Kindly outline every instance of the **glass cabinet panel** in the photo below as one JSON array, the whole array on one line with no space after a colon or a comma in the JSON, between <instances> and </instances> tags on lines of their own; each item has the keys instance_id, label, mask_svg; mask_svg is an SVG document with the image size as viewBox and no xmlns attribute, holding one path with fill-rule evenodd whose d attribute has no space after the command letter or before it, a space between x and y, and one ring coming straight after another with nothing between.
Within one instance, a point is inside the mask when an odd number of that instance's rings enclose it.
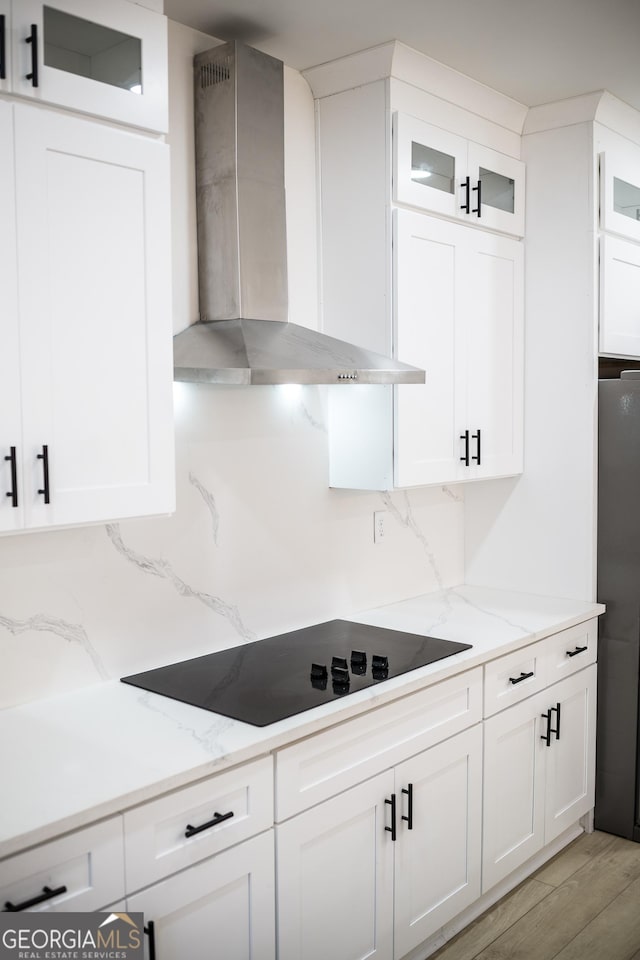
<instances>
[{"instance_id":1,"label":"glass cabinet panel","mask_svg":"<svg viewBox=\"0 0 640 960\"><path fill-rule=\"evenodd\" d=\"M614 176L613 181L613 203L615 212L636 221L640 221L640 187Z\"/></svg>"},{"instance_id":2,"label":"glass cabinet panel","mask_svg":"<svg viewBox=\"0 0 640 960\"><path fill-rule=\"evenodd\" d=\"M43 7L44 43L44 64L53 68L125 89L138 94L142 93L142 47L140 39L48 6Z\"/></svg>"},{"instance_id":3,"label":"glass cabinet panel","mask_svg":"<svg viewBox=\"0 0 640 960\"><path fill-rule=\"evenodd\" d=\"M511 178L480 166L479 171L479 178L482 184L482 203L497 209L513 214L515 209L515 181Z\"/></svg>"},{"instance_id":4,"label":"glass cabinet panel","mask_svg":"<svg viewBox=\"0 0 640 960\"><path fill-rule=\"evenodd\" d=\"M452 194L455 192L455 157L449 155L419 142L412 141L411 148L411 180L417 183Z\"/></svg>"}]
</instances>

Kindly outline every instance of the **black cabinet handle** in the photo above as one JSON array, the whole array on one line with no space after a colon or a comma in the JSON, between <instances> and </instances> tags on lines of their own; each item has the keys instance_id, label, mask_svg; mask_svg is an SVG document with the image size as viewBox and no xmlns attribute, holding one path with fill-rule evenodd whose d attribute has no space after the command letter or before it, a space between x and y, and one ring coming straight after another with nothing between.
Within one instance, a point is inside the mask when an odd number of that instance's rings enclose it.
<instances>
[{"instance_id":1,"label":"black cabinet handle","mask_svg":"<svg viewBox=\"0 0 640 960\"><path fill-rule=\"evenodd\" d=\"M26 79L31 81L34 88L38 88L38 29L36 24L31 24L30 36L25 39L25 42L31 44L31 72L26 75Z\"/></svg>"},{"instance_id":2,"label":"black cabinet handle","mask_svg":"<svg viewBox=\"0 0 640 960\"><path fill-rule=\"evenodd\" d=\"M571 658L587 650L589 646L578 646L572 651L566 651L566 656Z\"/></svg>"},{"instance_id":3,"label":"black cabinet handle","mask_svg":"<svg viewBox=\"0 0 640 960\"><path fill-rule=\"evenodd\" d=\"M547 728L546 733L541 735L541 739L546 741L546 744L549 748L551 744L551 708L545 713L541 714L542 719L547 719Z\"/></svg>"},{"instance_id":4,"label":"black cabinet handle","mask_svg":"<svg viewBox=\"0 0 640 960\"><path fill-rule=\"evenodd\" d=\"M549 734L554 733L557 741L560 739L560 725L561 705L558 701L555 707L550 708L550 712L556 712L556 728L549 728Z\"/></svg>"},{"instance_id":5,"label":"black cabinet handle","mask_svg":"<svg viewBox=\"0 0 640 960\"><path fill-rule=\"evenodd\" d=\"M187 825L185 832L185 838L189 838L219 824L220 823L233 817L234 813L231 811L225 814L221 814L214 812L213 818L209 821L197 827L193 827L192 825Z\"/></svg>"},{"instance_id":6,"label":"black cabinet handle","mask_svg":"<svg viewBox=\"0 0 640 960\"><path fill-rule=\"evenodd\" d=\"M154 921L149 921L147 925L143 927L144 932L148 937L149 943L148 960L155 960L156 955L155 952L155 938Z\"/></svg>"},{"instance_id":7,"label":"black cabinet handle","mask_svg":"<svg viewBox=\"0 0 640 960\"><path fill-rule=\"evenodd\" d=\"M54 889L44 885L42 893L20 904L14 904L9 901L5 902L3 912L17 912L29 909L31 907L51 899L67 892L67 886L63 885Z\"/></svg>"},{"instance_id":8,"label":"black cabinet handle","mask_svg":"<svg viewBox=\"0 0 640 960\"><path fill-rule=\"evenodd\" d=\"M6 18L4 14L0 14L0 80L6 79Z\"/></svg>"},{"instance_id":9,"label":"black cabinet handle","mask_svg":"<svg viewBox=\"0 0 640 960\"><path fill-rule=\"evenodd\" d=\"M470 213L470 178L471 177L467 176L462 184L462 189L465 190L465 194L466 198L464 203L459 208L468 214Z\"/></svg>"},{"instance_id":10,"label":"black cabinet handle","mask_svg":"<svg viewBox=\"0 0 640 960\"><path fill-rule=\"evenodd\" d=\"M50 503L49 467L48 447L47 445L42 445L42 451L36 458L43 461L43 488L38 489L38 494L43 495L45 505Z\"/></svg>"},{"instance_id":11,"label":"black cabinet handle","mask_svg":"<svg viewBox=\"0 0 640 960\"><path fill-rule=\"evenodd\" d=\"M514 685L519 683L529 678L534 676L534 671L529 672L522 672L517 678L509 677L509 682Z\"/></svg>"},{"instance_id":12,"label":"black cabinet handle","mask_svg":"<svg viewBox=\"0 0 640 960\"><path fill-rule=\"evenodd\" d=\"M3 459L11 463L11 490L6 493L6 496L11 498L13 509L18 507L17 471L16 449L15 446L10 446L10 454Z\"/></svg>"},{"instance_id":13,"label":"black cabinet handle","mask_svg":"<svg viewBox=\"0 0 640 960\"><path fill-rule=\"evenodd\" d=\"M476 433L471 435L471 439L476 441L476 454L471 457L472 461L474 459L479 466L481 463L481 431L479 428Z\"/></svg>"},{"instance_id":14,"label":"black cabinet handle","mask_svg":"<svg viewBox=\"0 0 640 960\"><path fill-rule=\"evenodd\" d=\"M402 794L406 795L408 799L407 802L407 816L402 815L401 819L407 822L407 828L412 831L413 827L413 784L409 783L406 789L402 788Z\"/></svg>"},{"instance_id":15,"label":"black cabinet handle","mask_svg":"<svg viewBox=\"0 0 640 960\"><path fill-rule=\"evenodd\" d=\"M460 461L465 463L466 467L470 465L470 453L469 444L470 434L468 429L459 438L465 442L465 450L464 455L460 457Z\"/></svg>"},{"instance_id":16,"label":"black cabinet handle","mask_svg":"<svg viewBox=\"0 0 640 960\"><path fill-rule=\"evenodd\" d=\"M481 180L478 180L477 186L472 188L474 192L477 192L477 207L472 209L471 212L476 214L479 219L481 216Z\"/></svg>"},{"instance_id":17,"label":"black cabinet handle","mask_svg":"<svg viewBox=\"0 0 640 960\"><path fill-rule=\"evenodd\" d=\"M396 794L392 793L390 799L385 798L385 804L391 805L391 826L385 826L385 831L391 832L391 839L395 842L397 837L396 826Z\"/></svg>"}]
</instances>

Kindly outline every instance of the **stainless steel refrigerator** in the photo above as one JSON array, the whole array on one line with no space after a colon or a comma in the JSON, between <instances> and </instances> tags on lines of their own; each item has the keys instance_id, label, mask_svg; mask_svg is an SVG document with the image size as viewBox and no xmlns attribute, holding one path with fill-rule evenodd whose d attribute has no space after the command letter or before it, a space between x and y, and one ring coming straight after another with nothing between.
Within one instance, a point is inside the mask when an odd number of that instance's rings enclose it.
<instances>
[{"instance_id":1,"label":"stainless steel refrigerator","mask_svg":"<svg viewBox=\"0 0 640 960\"><path fill-rule=\"evenodd\" d=\"M599 380L598 548L598 600L606 604L607 611L599 620L598 668L598 705L595 828L640 842L640 762L639 741L640 635L640 370L622 372L619 379Z\"/></svg>"}]
</instances>

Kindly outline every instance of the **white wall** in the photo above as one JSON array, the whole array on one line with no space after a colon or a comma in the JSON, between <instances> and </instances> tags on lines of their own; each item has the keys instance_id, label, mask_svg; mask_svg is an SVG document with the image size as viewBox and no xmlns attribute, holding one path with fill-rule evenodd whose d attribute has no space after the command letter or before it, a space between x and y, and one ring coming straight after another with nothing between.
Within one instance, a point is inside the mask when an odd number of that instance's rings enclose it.
<instances>
[{"instance_id":1,"label":"white wall","mask_svg":"<svg viewBox=\"0 0 640 960\"><path fill-rule=\"evenodd\" d=\"M394 495L331 490L328 486L326 415L328 388L232 387L176 384L177 508L174 517L0 538L0 707L48 696L165 663L459 583L463 572L463 500L455 489L425 489ZM197 316L190 62L194 49L204 49L212 40L185 28L171 25L171 124L175 326L180 329ZM313 178L313 104L304 80L293 71L285 70L288 221L292 318L311 327L316 323L315 200L309 185ZM389 511L385 543L373 545L373 510Z\"/></svg>"}]
</instances>

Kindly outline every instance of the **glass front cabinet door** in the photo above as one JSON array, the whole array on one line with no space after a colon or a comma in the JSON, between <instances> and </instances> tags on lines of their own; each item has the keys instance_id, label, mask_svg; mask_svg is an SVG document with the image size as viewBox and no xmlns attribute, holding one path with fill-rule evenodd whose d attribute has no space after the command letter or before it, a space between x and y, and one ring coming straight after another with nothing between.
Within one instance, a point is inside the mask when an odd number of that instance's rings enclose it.
<instances>
[{"instance_id":1,"label":"glass front cabinet door","mask_svg":"<svg viewBox=\"0 0 640 960\"><path fill-rule=\"evenodd\" d=\"M51 0L12 0L10 11L8 0L0 0L0 9L6 7L4 24L6 65L10 62L11 92L77 111L104 117L130 125L163 133L167 131L167 30L166 17L126 0Z\"/></svg>"},{"instance_id":2,"label":"glass front cabinet door","mask_svg":"<svg viewBox=\"0 0 640 960\"><path fill-rule=\"evenodd\" d=\"M601 226L603 230L640 242L640 149L629 146L628 151L608 151L600 155L600 212Z\"/></svg>"},{"instance_id":3,"label":"glass front cabinet door","mask_svg":"<svg viewBox=\"0 0 640 960\"><path fill-rule=\"evenodd\" d=\"M413 117L397 112L393 118L394 163L393 168L393 198L396 203L409 205L519 237L524 236L524 164L519 160L488 148Z\"/></svg>"}]
</instances>

